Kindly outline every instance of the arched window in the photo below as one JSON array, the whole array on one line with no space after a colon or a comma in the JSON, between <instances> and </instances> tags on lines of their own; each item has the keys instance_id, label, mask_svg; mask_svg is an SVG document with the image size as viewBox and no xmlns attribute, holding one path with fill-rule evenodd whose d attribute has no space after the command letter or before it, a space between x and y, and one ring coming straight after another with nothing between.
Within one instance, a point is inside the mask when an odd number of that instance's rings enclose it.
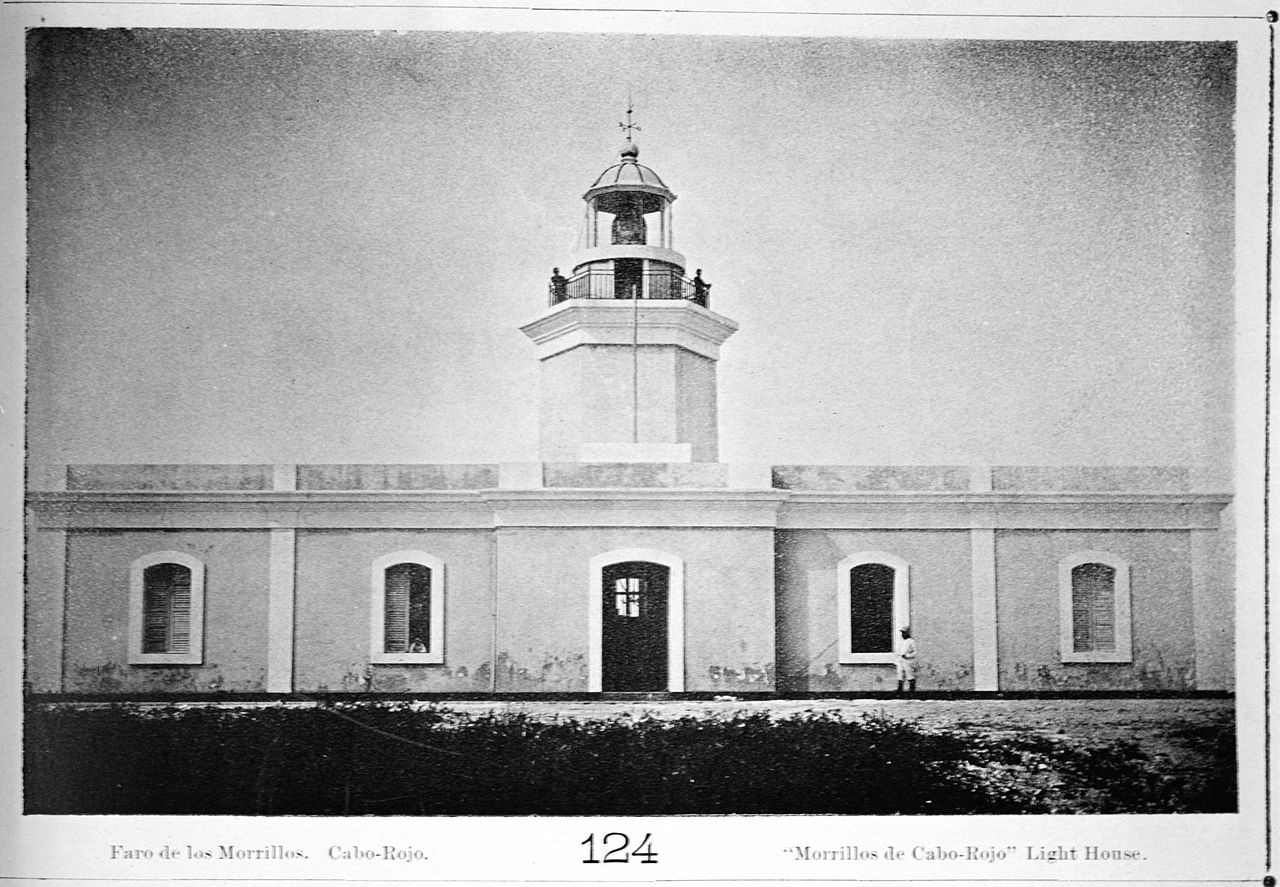
<instances>
[{"instance_id":1,"label":"arched window","mask_svg":"<svg viewBox=\"0 0 1280 887\"><path fill-rule=\"evenodd\" d=\"M845 558L838 565L839 662L849 664L892 664L895 660L894 652L899 629L909 625L909 565L900 558L885 552L873 551L858 553Z\"/></svg>"},{"instance_id":2,"label":"arched window","mask_svg":"<svg viewBox=\"0 0 1280 887\"><path fill-rule=\"evenodd\" d=\"M190 651L191 568L175 563L163 563L147 567L143 573L143 631L142 652L147 654L158 653L186 653Z\"/></svg>"},{"instance_id":3,"label":"arched window","mask_svg":"<svg viewBox=\"0 0 1280 887\"><path fill-rule=\"evenodd\" d=\"M1129 565L1123 560L1107 552L1083 551L1071 554L1059 562L1060 624L1061 659L1065 662L1132 662L1129 578Z\"/></svg>"},{"instance_id":4,"label":"arched window","mask_svg":"<svg viewBox=\"0 0 1280 887\"><path fill-rule=\"evenodd\" d=\"M141 556L131 566L130 601L130 648L129 661L133 664L200 664L202 660L203 632L204 565L199 559L178 551L160 551Z\"/></svg>"},{"instance_id":5,"label":"arched window","mask_svg":"<svg viewBox=\"0 0 1280 887\"><path fill-rule=\"evenodd\" d=\"M444 565L439 559L420 551L400 551L378 558L372 566L372 639L371 660L376 663L411 664L438 664L444 662L443 602L444 598Z\"/></svg>"}]
</instances>

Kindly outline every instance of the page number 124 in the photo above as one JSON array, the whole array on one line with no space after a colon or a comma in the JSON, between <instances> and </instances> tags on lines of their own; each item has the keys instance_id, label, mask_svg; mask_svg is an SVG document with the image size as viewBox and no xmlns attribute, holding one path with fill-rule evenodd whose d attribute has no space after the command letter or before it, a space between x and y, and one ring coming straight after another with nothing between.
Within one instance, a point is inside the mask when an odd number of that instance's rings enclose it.
<instances>
[{"instance_id":1,"label":"page number 124","mask_svg":"<svg viewBox=\"0 0 1280 887\"><path fill-rule=\"evenodd\" d=\"M587 847L587 857L581 861L586 864L611 863L627 863L638 859L644 864L657 863L657 853L653 848L651 834L646 833L640 841L632 847L630 835L618 832L608 832L599 841L593 832L580 845Z\"/></svg>"}]
</instances>

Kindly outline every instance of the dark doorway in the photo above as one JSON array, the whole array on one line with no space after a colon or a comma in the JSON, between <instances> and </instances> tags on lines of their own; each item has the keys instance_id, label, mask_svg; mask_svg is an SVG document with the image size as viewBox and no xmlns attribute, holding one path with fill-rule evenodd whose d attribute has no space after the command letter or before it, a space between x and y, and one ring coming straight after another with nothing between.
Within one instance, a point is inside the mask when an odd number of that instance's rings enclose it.
<instances>
[{"instance_id":1,"label":"dark doorway","mask_svg":"<svg viewBox=\"0 0 1280 887\"><path fill-rule=\"evenodd\" d=\"M658 564L643 562L624 562L604 567L602 573L602 690L606 692L647 691L665 691L668 686L668 650L667 615L669 568Z\"/></svg>"},{"instance_id":2,"label":"dark doorway","mask_svg":"<svg viewBox=\"0 0 1280 887\"><path fill-rule=\"evenodd\" d=\"M643 272L642 259L616 259L614 263L615 289L615 299L627 299L640 298L644 297L642 280Z\"/></svg>"}]
</instances>

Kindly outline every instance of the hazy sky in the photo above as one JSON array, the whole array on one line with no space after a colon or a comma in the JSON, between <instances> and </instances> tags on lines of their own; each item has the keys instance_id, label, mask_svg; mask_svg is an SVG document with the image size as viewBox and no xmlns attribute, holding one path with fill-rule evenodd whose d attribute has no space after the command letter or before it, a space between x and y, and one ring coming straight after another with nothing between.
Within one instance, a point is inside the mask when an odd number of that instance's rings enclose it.
<instances>
[{"instance_id":1,"label":"hazy sky","mask_svg":"<svg viewBox=\"0 0 1280 887\"><path fill-rule=\"evenodd\" d=\"M439 462L537 459L537 366L532 345L516 328L542 312L550 267L572 267L585 189L616 158L628 88L634 96L642 158L675 190L675 245L713 284L713 307L742 325L720 359L722 460L783 463L1200 464L1227 478L1231 461L1234 59L1227 44L915 41L793 38L334 32L41 30L29 41L30 251L29 452L37 475L63 462Z\"/></svg>"}]
</instances>

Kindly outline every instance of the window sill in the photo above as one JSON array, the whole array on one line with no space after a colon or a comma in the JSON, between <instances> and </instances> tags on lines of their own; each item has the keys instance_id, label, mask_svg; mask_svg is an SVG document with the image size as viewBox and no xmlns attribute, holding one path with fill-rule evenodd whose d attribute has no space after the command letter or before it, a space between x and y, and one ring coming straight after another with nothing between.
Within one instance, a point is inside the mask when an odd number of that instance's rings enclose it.
<instances>
[{"instance_id":1,"label":"window sill","mask_svg":"<svg viewBox=\"0 0 1280 887\"><path fill-rule=\"evenodd\" d=\"M371 664L378 665L382 664L391 665L437 665L445 663L443 653L386 653L378 652L371 655Z\"/></svg>"},{"instance_id":2,"label":"window sill","mask_svg":"<svg viewBox=\"0 0 1280 887\"><path fill-rule=\"evenodd\" d=\"M840 664L872 664L895 665L899 659L894 653L841 653L839 657Z\"/></svg>"},{"instance_id":3,"label":"window sill","mask_svg":"<svg viewBox=\"0 0 1280 887\"><path fill-rule=\"evenodd\" d=\"M1088 652L1086 653L1064 653L1061 657L1062 663L1112 663L1131 664L1133 660L1131 654L1120 652Z\"/></svg>"},{"instance_id":4,"label":"window sill","mask_svg":"<svg viewBox=\"0 0 1280 887\"><path fill-rule=\"evenodd\" d=\"M130 665L202 665L202 657L200 653L166 654L146 654L137 653L131 654L128 661Z\"/></svg>"}]
</instances>

